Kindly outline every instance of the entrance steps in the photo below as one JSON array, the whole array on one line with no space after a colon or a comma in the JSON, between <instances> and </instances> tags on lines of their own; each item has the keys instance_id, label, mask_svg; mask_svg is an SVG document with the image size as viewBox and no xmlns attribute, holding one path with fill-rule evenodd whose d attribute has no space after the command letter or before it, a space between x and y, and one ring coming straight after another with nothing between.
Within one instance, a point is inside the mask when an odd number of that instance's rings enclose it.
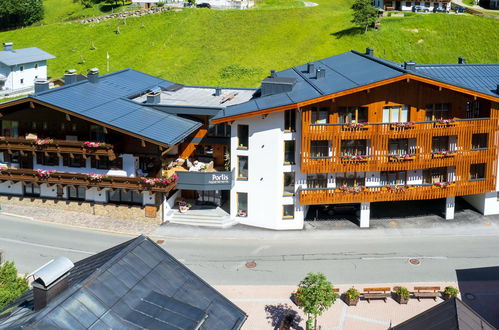
<instances>
[{"instance_id":1,"label":"entrance steps","mask_svg":"<svg viewBox=\"0 0 499 330\"><path fill-rule=\"evenodd\" d=\"M180 213L178 208L172 209L173 213L169 220L170 223L189 225L196 226L200 226L220 228L227 228L232 226L238 223L238 221L234 219L231 219L230 214L229 214L219 207L207 208L197 208L195 206L184 213Z\"/></svg>"}]
</instances>

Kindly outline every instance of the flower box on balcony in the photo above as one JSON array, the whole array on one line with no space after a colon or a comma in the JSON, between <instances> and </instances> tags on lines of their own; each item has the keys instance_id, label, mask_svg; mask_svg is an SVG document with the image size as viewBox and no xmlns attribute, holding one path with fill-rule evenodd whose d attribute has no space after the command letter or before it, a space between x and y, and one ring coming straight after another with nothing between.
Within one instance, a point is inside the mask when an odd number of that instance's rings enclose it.
<instances>
[{"instance_id":1,"label":"flower box on balcony","mask_svg":"<svg viewBox=\"0 0 499 330\"><path fill-rule=\"evenodd\" d=\"M415 158L415 154L411 153L409 154L389 154L388 157L389 161L399 161L414 160Z\"/></svg>"},{"instance_id":2,"label":"flower box on balcony","mask_svg":"<svg viewBox=\"0 0 499 330\"><path fill-rule=\"evenodd\" d=\"M350 193L355 194L364 192L366 188L363 186L357 186L349 187L345 185L342 185L338 190L343 193Z\"/></svg>"},{"instance_id":3,"label":"flower box on balcony","mask_svg":"<svg viewBox=\"0 0 499 330\"><path fill-rule=\"evenodd\" d=\"M456 125L456 120L454 119L439 119L435 122L435 126L438 127L445 127L452 126Z\"/></svg>"},{"instance_id":4,"label":"flower box on balcony","mask_svg":"<svg viewBox=\"0 0 499 330\"><path fill-rule=\"evenodd\" d=\"M414 122L395 122L397 123L392 123L391 126L392 129L409 129L414 127Z\"/></svg>"},{"instance_id":5,"label":"flower box on balcony","mask_svg":"<svg viewBox=\"0 0 499 330\"><path fill-rule=\"evenodd\" d=\"M36 171L36 176L40 179L47 179L51 177L52 175L56 173L56 171L52 170L45 170L39 169L37 170Z\"/></svg>"},{"instance_id":6,"label":"flower box on balcony","mask_svg":"<svg viewBox=\"0 0 499 330\"><path fill-rule=\"evenodd\" d=\"M102 148L106 147L106 143L102 142L99 142L85 141L83 144L84 147L88 149L95 149Z\"/></svg>"},{"instance_id":7,"label":"flower box on balcony","mask_svg":"<svg viewBox=\"0 0 499 330\"><path fill-rule=\"evenodd\" d=\"M386 191L393 192L403 192L408 190L412 187L404 183L404 185L387 185L383 188L386 188Z\"/></svg>"},{"instance_id":8,"label":"flower box on balcony","mask_svg":"<svg viewBox=\"0 0 499 330\"><path fill-rule=\"evenodd\" d=\"M371 156L365 155L343 155L339 158L343 161L348 161L361 162L368 161L370 157Z\"/></svg>"},{"instance_id":9,"label":"flower box on balcony","mask_svg":"<svg viewBox=\"0 0 499 330\"><path fill-rule=\"evenodd\" d=\"M50 145L54 144L54 140L50 138L37 138L34 140L34 144L38 145L36 146L41 146Z\"/></svg>"},{"instance_id":10,"label":"flower box on balcony","mask_svg":"<svg viewBox=\"0 0 499 330\"><path fill-rule=\"evenodd\" d=\"M452 187L456 184L452 182L437 182L433 184L434 189L435 188L445 189L451 187Z\"/></svg>"},{"instance_id":11,"label":"flower box on balcony","mask_svg":"<svg viewBox=\"0 0 499 330\"><path fill-rule=\"evenodd\" d=\"M102 174L101 174L90 173L86 175L88 175L88 179L92 182L101 182L105 180L109 179L109 176Z\"/></svg>"},{"instance_id":12,"label":"flower box on balcony","mask_svg":"<svg viewBox=\"0 0 499 330\"><path fill-rule=\"evenodd\" d=\"M343 124L343 128L349 130L354 130L367 129L369 123L365 122L359 123L353 122L349 122L351 123L347 123Z\"/></svg>"},{"instance_id":13,"label":"flower box on balcony","mask_svg":"<svg viewBox=\"0 0 499 330\"><path fill-rule=\"evenodd\" d=\"M433 156L433 158L441 158L452 157L456 155L456 151L440 151L436 152L432 152Z\"/></svg>"}]
</instances>

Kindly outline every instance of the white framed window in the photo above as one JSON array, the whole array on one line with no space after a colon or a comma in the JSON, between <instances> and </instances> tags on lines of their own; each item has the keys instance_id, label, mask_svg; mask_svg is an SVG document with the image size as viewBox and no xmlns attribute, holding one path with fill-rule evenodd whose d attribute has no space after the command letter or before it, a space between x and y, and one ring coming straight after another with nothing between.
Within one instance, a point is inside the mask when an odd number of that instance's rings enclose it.
<instances>
[{"instance_id":1,"label":"white framed window","mask_svg":"<svg viewBox=\"0 0 499 330\"><path fill-rule=\"evenodd\" d=\"M387 106L383 107L383 115L382 122L385 123L407 122L409 121L409 106L405 105L397 106Z\"/></svg>"}]
</instances>

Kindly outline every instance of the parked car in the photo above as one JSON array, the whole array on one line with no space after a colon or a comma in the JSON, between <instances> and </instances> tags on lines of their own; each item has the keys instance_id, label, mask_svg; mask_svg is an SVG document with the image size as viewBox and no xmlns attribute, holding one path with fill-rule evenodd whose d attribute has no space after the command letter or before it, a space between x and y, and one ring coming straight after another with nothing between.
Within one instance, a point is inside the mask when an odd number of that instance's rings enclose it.
<instances>
[{"instance_id":1,"label":"parked car","mask_svg":"<svg viewBox=\"0 0 499 330\"><path fill-rule=\"evenodd\" d=\"M211 5L208 3L199 3L201 4L197 4L196 7L199 8L206 8L211 9Z\"/></svg>"},{"instance_id":2,"label":"parked car","mask_svg":"<svg viewBox=\"0 0 499 330\"><path fill-rule=\"evenodd\" d=\"M324 211L330 216L336 215L339 214L353 214L358 217L360 216L360 211L357 205L351 204L336 204L334 205L322 205L323 211Z\"/></svg>"},{"instance_id":3,"label":"parked car","mask_svg":"<svg viewBox=\"0 0 499 330\"><path fill-rule=\"evenodd\" d=\"M413 12L423 12L427 13L429 12L429 8L423 6L417 5L415 6L413 6L412 9Z\"/></svg>"},{"instance_id":4,"label":"parked car","mask_svg":"<svg viewBox=\"0 0 499 330\"><path fill-rule=\"evenodd\" d=\"M458 13L463 13L465 12L465 8L460 6L458 6L456 10L455 8L455 12Z\"/></svg>"},{"instance_id":5,"label":"parked car","mask_svg":"<svg viewBox=\"0 0 499 330\"><path fill-rule=\"evenodd\" d=\"M433 11L435 13L449 13L449 10L448 10L444 8L439 7L435 7Z\"/></svg>"}]
</instances>

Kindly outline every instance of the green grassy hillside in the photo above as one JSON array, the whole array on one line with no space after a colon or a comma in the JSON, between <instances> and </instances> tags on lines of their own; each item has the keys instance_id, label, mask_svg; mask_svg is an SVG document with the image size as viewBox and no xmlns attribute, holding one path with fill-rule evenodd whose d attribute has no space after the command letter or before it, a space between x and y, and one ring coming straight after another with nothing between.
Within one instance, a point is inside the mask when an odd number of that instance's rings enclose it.
<instances>
[{"instance_id":1,"label":"green grassy hillside","mask_svg":"<svg viewBox=\"0 0 499 330\"><path fill-rule=\"evenodd\" d=\"M81 72L92 67L99 67L102 73L106 73L106 52L110 54L110 71L129 67L181 83L196 84L247 86L256 86L270 69L281 69L354 49L363 50L369 46L375 48L375 54L395 61L414 60L419 63L456 62L458 56L465 56L469 62L499 62L497 38L492 32L499 29L499 21L466 15L447 15L443 14L415 15L403 18L384 18L380 31L369 31L365 35L351 25L350 0L318 0L319 6L308 8L273 9L231 10L186 9L180 12L169 12L132 19L127 19L126 23L111 20L96 24L53 24L0 33L0 41L13 41L16 47L37 46L55 55L57 59L49 62L49 74L53 77L61 76L66 69L75 68ZM280 5L287 0L271 0ZM121 34L115 33L119 23ZM91 42L98 48L92 51ZM296 1L290 1L291 5L296 5Z\"/></svg>"}]
</instances>

